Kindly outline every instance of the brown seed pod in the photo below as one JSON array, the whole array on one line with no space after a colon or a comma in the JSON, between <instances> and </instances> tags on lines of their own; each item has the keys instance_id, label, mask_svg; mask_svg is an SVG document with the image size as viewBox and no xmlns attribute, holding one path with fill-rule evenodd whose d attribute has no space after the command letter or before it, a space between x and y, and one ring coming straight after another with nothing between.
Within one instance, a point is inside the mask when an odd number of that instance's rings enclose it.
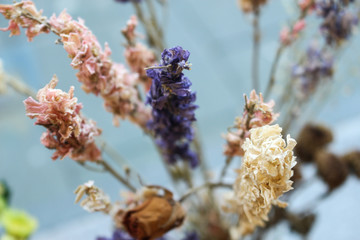
<instances>
[{"instance_id":1,"label":"brown seed pod","mask_svg":"<svg viewBox=\"0 0 360 240\"><path fill-rule=\"evenodd\" d=\"M172 229L176 227L181 226L185 218L185 213L180 203L175 201L171 192L164 189L164 196L155 196L150 198L138 206L125 212L122 223L130 235L136 239L141 240L151 240L160 237Z\"/></svg>"},{"instance_id":2,"label":"brown seed pod","mask_svg":"<svg viewBox=\"0 0 360 240\"><path fill-rule=\"evenodd\" d=\"M250 12L254 12L257 9L259 9L259 7L267 2L267 0L238 0L238 3L241 9L246 13Z\"/></svg>"},{"instance_id":3,"label":"brown seed pod","mask_svg":"<svg viewBox=\"0 0 360 240\"><path fill-rule=\"evenodd\" d=\"M306 124L301 131L297 140L297 144L294 150L295 151L295 155L305 162L312 162L314 159L315 153L319 150L327 146L333 139L333 135L330 129L326 128L325 126L312 124Z\"/></svg>"},{"instance_id":4,"label":"brown seed pod","mask_svg":"<svg viewBox=\"0 0 360 240\"><path fill-rule=\"evenodd\" d=\"M350 171L356 175L356 176L360 178L360 151L352 151L354 152L350 152L341 157L341 160L346 163Z\"/></svg>"},{"instance_id":5,"label":"brown seed pod","mask_svg":"<svg viewBox=\"0 0 360 240\"><path fill-rule=\"evenodd\" d=\"M348 169L345 163L342 161L335 155L331 153L324 151L320 151L315 155L318 172L318 175L325 181L328 186L330 191L342 185L342 184L346 179L348 175Z\"/></svg>"},{"instance_id":6,"label":"brown seed pod","mask_svg":"<svg viewBox=\"0 0 360 240\"><path fill-rule=\"evenodd\" d=\"M312 213L308 214L296 214L288 213L287 216L287 220L289 221L291 229L292 230L304 236L306 236L310 231L312 227L316 217L316 215Z\"/></svg>"}]
</instances>

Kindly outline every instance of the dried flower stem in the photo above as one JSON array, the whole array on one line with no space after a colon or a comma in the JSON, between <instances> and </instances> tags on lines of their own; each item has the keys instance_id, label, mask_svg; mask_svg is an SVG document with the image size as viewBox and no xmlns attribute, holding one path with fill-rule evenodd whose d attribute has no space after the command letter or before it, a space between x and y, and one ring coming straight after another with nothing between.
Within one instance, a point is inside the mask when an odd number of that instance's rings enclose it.
<instances>
[{"instance_id":1,"label":"dried flower stem","mask_svg":"<svg viewBox=\"0 0 360 240\"><path fill-rule=\"evenodd\" d=\"M139 3L135 1L132 1L136 12L136 14L139 19L142 23L146 31L146 33L148 37L148 41L150 46L155 48L159 52L160 52L164 49L164 45L162 39L156 32L156 27L153 26L152 22L151 22L146 19L145 18L144 13Z\"/></svg>"},{"instance_id":2,"label":"dried flower stem","mask_svg":"<svg viewBox=\"0 0 360 240\"><path fill-rule=\"evenodd\" d=\"M134 192L136 192L136 188L122 176L111 167L105 160L102 160L98 162L98 164L103 166L105 170L115 177L118 180L125 186L130 190Z\"/></svg>"},{"instance_id":3,"label":"dried flower stem","mask_svg":"<svg viewBox=\"0 0 360 240\"><path fill-rule=\"evenodd\" d=\"M280 59L284 51L283 50L287 47L280 42L280 44L277 49L275 57L272 63L271 68L270 74L269 81L266 88L265 92L264 97L266 100L268 98L275 84L276 79L275 78L276 74L279 64ZM313 4L309 4L307 7L302 10L299 16L295 21L296 22L297 22L304 19L307 15L309 10L309 7Z\"/></svg>"},{"instance_id":4,"label":"dried flower stem","mask_svg":"<svg viewBox=\"0 0 360 240\"><path fill-rule=\"evenodd\" d=\"M280 58L282 55L283 49L284 51L284 46L281 44L278 48L276 52L276 55L274 60L271 66L270 78L266 89L265 91L264 98L266 99L268 98L271 91L275 83L275 77L279 62Z\"/></svg>"},{"instance_id":5,"label":"dried flower stem","mask_svg":"<svg viewBox=\"0 0 360 240\"><path fill-rule=\"evenodd\" d=\"M231 163L234 157L232 156L228 156L226 159L225 164L222 169L219 179L219 182L222 182L223 178L224 178Z\"/></svg>"},{"instance_id":6,"label":"dried flower stem","mask_svg":"<svg viewBox=\"0 0 360 240\"><path fill-rule=\"evenodd\" d=\"M260 39L261 35L260 34L259 20L260 16L260 9L258 8L254 10L253 29L253 48L252 67L252 79L253 89L258 90L259 90L259 67Z\"/></svg>"},{"instance_id":7,"label":"dried flower stem","mask_svg":"<svg viewBox=\"0 0 360 240\"><path fill-rule=\"evenodd\" d=\"M36 92L24 83L24 82L17 78L9 76L6 76L5 78L6 84L12 88L17 92L27 97L30 96L35 99L36 97Z\"/></svg>"},{"instance_id":8,"label":"dried flower stem","mask_svg":"<svg viewBox=\"0 0 360 240\"><path fill-rule=\"evenodd\" d=\"M179 202L182 202L186 200L187 198L196 193L200 190L204 189L205 188L211 188L211 189L220 187L227 188L231 189L232 188L232 184L229 184L221 182L219 182L213 183L209 182L204 183L204 184L197 187L191 189L186 193L179 199Z\"/></svg>"}]
</instances>

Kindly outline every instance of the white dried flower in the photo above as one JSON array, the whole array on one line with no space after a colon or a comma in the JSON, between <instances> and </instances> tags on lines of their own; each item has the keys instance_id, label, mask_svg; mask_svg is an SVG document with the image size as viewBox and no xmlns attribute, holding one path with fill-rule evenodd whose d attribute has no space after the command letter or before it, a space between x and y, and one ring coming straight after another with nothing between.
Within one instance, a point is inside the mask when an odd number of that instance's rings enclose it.
<instances>
[{"instance_id":1,"label":"white dried flower","mask_svg":"<svg viewBox=\"0 0 360 240\"><path fill-rule=\"evenodd\" d=\"M88 196L79 204L87 211L90 212L101 211L108 214L111 209L111 205L110 198L100 189L94 185L94 181L88 181L88 182L82 185L78 186L76 190L75 191L76 196L75 203L78 203L85 194Z\"/></svg>"},{"instance_id":2,"label":"white dried flower","mask_svg":"<svg viewBox=\"0 0 360 240\"><path fill-rule=\"evenodd\" d=\"M224 209L225 211L238 214L239 216L239 226L238 230L242 236L253 232L256 226L264 226L264 221L268 221L268 214L273 204L282 207L287 207L286 203L279 201L279 197L284 193L292 189L292 182L290 179L293 174L292 170L296 163L293 153L293 149L297 142L288 135L286 143L281 134L282 129L278 125L266 126L250 129L250 138L247 138L243 146L245 153L241 169L237 170L238 176L233 187L235 196L227 201L228 205Z\"/></svg>"}]
</instances>

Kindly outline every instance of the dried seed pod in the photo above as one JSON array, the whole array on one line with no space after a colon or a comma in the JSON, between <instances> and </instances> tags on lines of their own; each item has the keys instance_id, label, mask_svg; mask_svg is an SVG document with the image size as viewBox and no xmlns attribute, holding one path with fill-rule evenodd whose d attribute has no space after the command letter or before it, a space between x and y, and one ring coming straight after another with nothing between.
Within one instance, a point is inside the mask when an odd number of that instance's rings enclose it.
<instances>
[{"instance_id":1,"label":"dried seed pod","mask_svg":"<svg viewBox=\"0 0 360 240\"><path fill-rule=\"evenodd\" d=\"M342 184L346 179L348 175L348 169L345 163L342 161L335 155L331 153L324 151L320 151L315 155L318 172L318 175L325 181L328 186L330 191L342 185Z\"/></svg>"},{"instance_id":2,"label":"dried seed pod","mask_svg":"<svg viewBox=\"0 0 360 240\"><path fill-rule=\"evenodd\" d=\"M296 214L288 213L287 216L287 220L289 221L291 229L292 230L304 236L306 236L310 231L316 218L316 215L312 213L308 214Z\"/></svg>"},{"instance_id":3,"label":"dried seed pod","mask_svg":"<svg viewBox=\"0 0 360 240\"><path fill-rule=\"evenodd\" d=\"M294 166L293 169L293 175L290 179L292 182L293 180L293 186L294 186L302 179L301 164L298 164Z\"/></svg>"},{"instance_id":4,"label":"dried seed pod","mask_svg":"<svg viewBox=\"0 0 360 240\"><path fill-rule=\"evenodd\" d=\"M297 144L295 148L295 155L305 162L311 162L314 160L315 154L317 151L327 146L331 142L333 141L333 135L330 129L324 126L320 125L311 124L307 124L301 131L297 140Z\"/></svg>"},{"instance_id":5,"label":"dried seed pod","mask_svg":"<svg viewBox=\"0 0 360 240\"><path fill-rule=\"evenodd\" d=\"M266 4L267 0L238 0L238 3L240 7L245 13L252 12L253 12L261 6L261 5Z\"/></svg>"},{"instance_id":6,"label":"dried seed pod","mask_svg":"<svg viewBox=\"0 0 360 240\"><path fill-rule=\"evenodd\" d=\"M123 218L122 223L123 225L131 236L139 240L151 240L163 236L167 232L176 227L181 226L185 218L185 213L180 203L175 201L171 192L164 189L164 196L155 196L148 199L144 202L138 206L125 212Z\"/></svg>"},{"instance_id":7,"label":"dried seed pod","mask_svg":"<svg viewBox=\"0 0 360 240\"><path fill-rule=\"evenodd\" d=\"M354 152L350 152L341 157L341 160L346 163L350 171L356 175L356 176L360 178L360 151L352 151Z\"/></svg>"}]
</instances>

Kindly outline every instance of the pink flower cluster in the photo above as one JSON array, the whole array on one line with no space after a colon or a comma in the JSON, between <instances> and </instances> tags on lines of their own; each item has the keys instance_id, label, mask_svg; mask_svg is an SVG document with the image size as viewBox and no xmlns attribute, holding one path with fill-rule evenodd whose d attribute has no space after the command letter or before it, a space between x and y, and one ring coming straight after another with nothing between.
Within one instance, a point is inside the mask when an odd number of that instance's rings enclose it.
<instances>
[{"instance_id":1,"label":"pink flower cluster","mask_svg":"<svg viewBox=\"0 0 360 240\"><path fill-rule=\"evenodd\" d=\"M299 0L298 5L302 11L313 10L315 7L315 0Z\"/></svg>"},{"instance_id":2,"label":"pink flower cluster","mask_svg":"<svg viewBox=\"0 0 360 240\"><path fill-rule=\"evenodd\" d=\"M24 102L26 109L26 115L32 119L36 118L35 125L41 125L47 128L47 131L43 133L41 140L42 144L47 148L56 150L52 157L53 161L58 158L62 159L67 156L76 161L97 161L101 160L101 152L96 145L93 138L101 134L101 130L96 127L96 123L83 117L80 112L82 105L77 102L77 98L74 97L74 87L71 87L68 93L55 88L58 82L57 76L54 76L51 82L37 92L37 101L31 97L27 98Z\"/></svg>"},{"instance_id":3,"label":"pink flower cluster","mask_svg":"<svg viewBox=\"0 0 360 240\"><path fill-rule=\"evenodd\" d=\"M14 22L22 27L27 28L27 31L34 32L32 29L45 29L46 31L38 31L37 34L41 32L49 32L49 28L55 33L59 35L66 51L72 60L71 65L74 68L80 70L77 74L78 80L83 84L82 87L85 92L101 96L104 100L105 109L114 114L114 125L119 125L119 118L123 119L127 118L144 129L148 121L151 117L150 111L140 99L140 94L136 87L139 76L137 73L129 73L123 65L113 63L110 58L111 52L110 48L106 44L103 50L96 37L84 24L84 20L80 19L77 21L73 20L71 16L64 11L57 17L53 15L48 22L41 16L41 12L37 12L32 2L28 1L13 5L1 5L0 10L7 19L10 19L10 24ZM28 35L30 40L33 35ZM18 24L23 22L25 24Z\"/></svg>"},{"instance_id":4,"label":"pink flower cluster","mask_svg":"<svg viewBox=\"0 0 360 240\"><path fill-rule=\"evenodd\" d=\"M128 46L127 44L124 55L126 60L132 71L138 73L140 82L144 86L145 92L149 91L151 85L152 79L147 76L146 73L145 68L150 66L154 66L156 63L156 58L154 52L149 49L144 45L136 41L136 35L135 30L137 26L137 20L136 16L132 16L127 23L126 29L121 30L128 42Z\"/></svg>"},{"instance_id":5,"label":"pink flower cluster","mask_svg":"<svg viewBox=\"0 0 360 240\"><path fill-rule=\"evenodd\" d=\"M255 91L256 90L252 90L249 99L245 96L246 101L243 116L235 118L235 123L233 127L233 130L228 132L225 136L227 143L225 146L224 154L231 157L236 156L244 156L244 151L242 148L243 143L244 143L246 138L250 137L250 131L252 128L261 127L273 123L277 118L279 114L273 114L273 108L275 104L272 100L265 104L261 92L258 96Z\"/></svg>"},{"instance_id":6,"label":"pink flower cluster","mask_svg":"<svg viewBox=\"0 0 360 240\"><path fill-rule=\"evenodd\" d=\"M7 28L0 28L1 31L10 31L10 36L16 35L20 35L20 27L27 28L26 33L26 37L27 35L29 41L32 41L33 38L41 33L48 33L50 30L47 25L25 16L23 15L29 15L33 16L37 19L45 21L47 19L42 16L42 10L38 11L35 6L33 2L29 1L25 1L23 2L17 3L13 5L8 5L0 4L0 12L5 18L10 20Z\"/></svg>"},{"instance_id":7,"label":"pink flower cluster","mask_svg":"<svg viewBox=\"0 0 360 240\"><path fill-rule=\"evenodd\" d=\"M284 27L280 33L280 40L283 45L286 46L290 45L294 41L298 38L300 32L303 31L306 26L306 24L305 20L302 19L298 21L293 25L292 29L289 29L289 27Z\"/></svg>"}]
</instances>

